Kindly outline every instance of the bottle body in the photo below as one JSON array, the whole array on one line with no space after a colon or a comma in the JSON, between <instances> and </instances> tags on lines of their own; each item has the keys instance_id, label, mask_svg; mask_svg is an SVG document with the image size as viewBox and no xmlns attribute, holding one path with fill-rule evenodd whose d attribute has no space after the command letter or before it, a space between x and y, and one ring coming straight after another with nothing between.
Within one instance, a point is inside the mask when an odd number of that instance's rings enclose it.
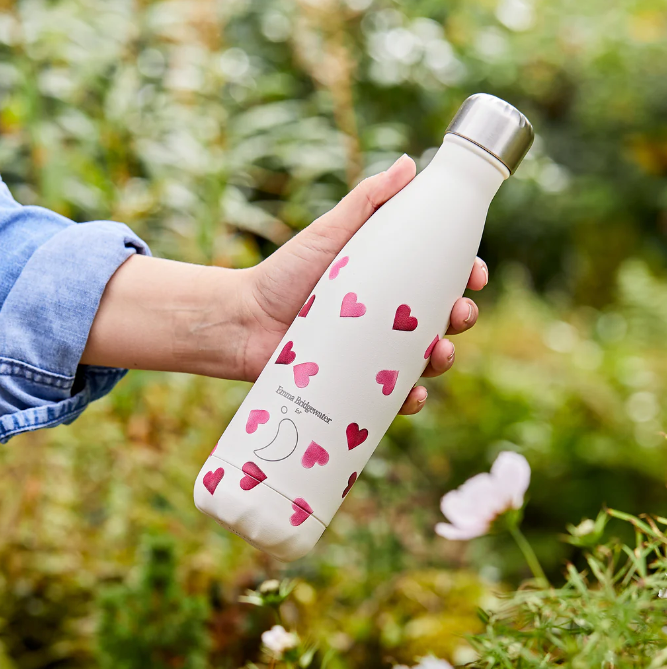
<instances>
[{"instance_id":1,"label":"bottle body","mask_svg":"<svg viewBox=\"0 0 667 669\"><path fill-rule=\"evenodd\" d=\"M465 289L478 249L489 204L509 171L501 162L470 141L448 134L432 162L405 188L380 208L345 246L321 278L201 470L194 487L196 507L259 548L283 560L297 559L313 547L341 504L427 364L434 343L446 332L452 307Z\"/></svg>"}]
</instances>

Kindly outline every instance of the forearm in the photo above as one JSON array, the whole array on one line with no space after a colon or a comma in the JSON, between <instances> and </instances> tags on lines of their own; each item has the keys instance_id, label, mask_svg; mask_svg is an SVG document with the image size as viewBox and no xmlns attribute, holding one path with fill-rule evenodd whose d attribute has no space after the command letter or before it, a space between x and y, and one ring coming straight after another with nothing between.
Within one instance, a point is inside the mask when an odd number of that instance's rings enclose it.
<instances>
[{"instance_id":1,"label":"forearm","mask_svg":"<svg viewBox=\"0 0 667 669\"><path fill-rule=\"evenodd\" d=\"M92 326L81 364L191 373L224 378L241 378L248 330L241 321L243 295L246 279L246 271L195 265L134 255L120 267L108 283Z\"/></svg>"}]
</instances>

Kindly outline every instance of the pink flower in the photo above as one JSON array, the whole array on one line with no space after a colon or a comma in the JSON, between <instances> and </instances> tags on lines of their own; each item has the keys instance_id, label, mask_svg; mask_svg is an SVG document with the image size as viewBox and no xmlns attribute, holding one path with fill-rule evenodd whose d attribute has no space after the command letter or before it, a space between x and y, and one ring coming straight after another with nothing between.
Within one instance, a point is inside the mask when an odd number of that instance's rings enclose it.
<instances>
[{"instance_id":1,"label":"pink flower","mask_svg":"<svg viewBox=\"0 0 667 669\"><path fill-rule=\"evenodd\" d=\"M438 523L435 528L436 533L448 539L457 540L466 540L481 536L487 533L496 518L510 509L521 509L524 496L529 484L531 472L530 467L525 457L515 452L505 451L499 454L489 473L478 474L467 481L460 487L444 495L441 501L441 510L451 523Z\"/></svg>"}]
</instances>

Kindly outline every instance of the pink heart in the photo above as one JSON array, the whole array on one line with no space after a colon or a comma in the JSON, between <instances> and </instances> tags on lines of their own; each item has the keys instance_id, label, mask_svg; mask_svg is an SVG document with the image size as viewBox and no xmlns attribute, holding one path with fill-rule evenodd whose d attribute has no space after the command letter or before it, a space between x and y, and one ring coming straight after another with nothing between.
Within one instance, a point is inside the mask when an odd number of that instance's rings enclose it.
<instances>
[{"instance_id":1,"label":"pink heart","mask_svg":"<svg viewBox=\"0 0 667 669\"><path fill-rule=\"evenodd\" d=\"M350 292L345 295L342 302L340 313L340 317L362 317L366 312L366 306L362 303L357 301L357 297L356 293Z\"/></svg>"},{"instance_id":2,"label":"pink heart","mask_svg":"<svg viewBox=\"0 0 667 669\"><path fill-rule=\"evenodd\" d=\"M341 269L345 267L348 264L349 258L347 255L334 263L331 268L329 272L329 279L332 280L337 278Z\"/></svg>"},{"instance_id":3,"label":"pink heart","mask_svg":"<svg viewBox=\"0 0 667 669\"><path fill-rule=\"evenodd\" d=\"M225 473L222 467L214 471L210 471L206 473L203 479L203 483L205 487L211 495L213 495L218 485L222 479Z\"/></svg>"},{"instance_id":4,"label":"pink heart","mask_svg":"<svg viewBox=\"0 0 667 669\"><path fill-rule=\"evenodd\" d=\"M381 370L376 376L376 382L383 386L382 393L386 396L390 395L394 390L399 372L395 370Z\"/></svg>"},{"instance_id":5,"label":"pink heart","mask_svg":"<svg viewBox=\"0 0 667 669\"><path fill-rule=\"evenodd\" d=\"M303 317L305 318L308 314L314 302L316 296L312 295L303 306L299 312L297 317Z\"/></svg>"},{"instance_id":6,"label":"pink heart","mask_svg":"<svg viewBox=\"0 0 667 669\"><path fill-rule=\"evenodd\" d=\"M213 455L215 452L217 448L218 444L216 442L216 444L213 448L209 455L209 457Z\"/></svg>"},{"instance_id":7,"label":"pink heart","mask_svg":"<svg viewBox=\"0 0 667 669\"><path fill-rule=\"evenodd\" d=\"M360 429L358 423L350 423L346 429L346 433L348 445L348 449L351 450L363 443L368 437L368 429Z\"/></svg>"},{"instance_id":8,"label":"pink heart","mask_svg":"<svg viewBox=\"0 0 667 669\"><path fill-rule=\"evenodd\" d=\"M292 352L293 342L289 341L283 348L276 360L276 364L282 364L289 365L296 359L296 354L293 350Z\"/></svg>"},{"instance_id":9,"label":"pink heart","mask_svg":"<svg viewBox=\"0 0 667 669\"><path fill-rule=\"evenodd\" d=\"M356 481L358 476L356 472L353 472L349 477L347 486L344 490L341 498L345 498Z\"/></svg>"},{"instance_id":10,"label":"pink heart","mask_svg":"<svg viewBox=\"0 0 667 669\"><path fill-rule=\"evenodd\" d=\"M413 331L417 328L418 322L417 318L410 315L411 309L408 305L402 304L397 308L392 329L403 331Z\"/></svg>"},{"instance_id":11,"label":"pink heart","mask_svg":"<svg viewBox=\"0 0 667 669\"><path fill-rule=\"evenodd\" d=\"M303 388L308 386L310 379L309 377L316 375L319 371L319 366L313 362L305 362L294 366L293 369L295 383L298 388Z\"/></svg>"},{"instance_id":12,"label":"pink heart","mask_svg":"<svg viewBox=\"0 0 667 669\"><path fill-rule=\"evenodd\" d=\"M265 473L253 462L248 462L243 465L242 470L245 475L240 482L240 487L244 490L250 490L268 478Z\"/></svg>"},{"instance_id":13,"label":"pink heart","mask_svg":"<svg viewBox=\"0 0 667 669\"><path fill-rule=\"evenodd\" d=\"M254 433L257 429L258 425L267 423L270 418L269 412L265 410L251 410L248 417L246 425L246 432L250 434Z\"/></svg>"},{"instance_id":14,"label":"pink heart","mask_svg":"<svg viewBox=\"0 0 667 669\"><path fill-rule=\"evenodd\" d=\"M313 511L309 504L302 498L296 498L291 505L294 512L290 518L290 522L292 526L300 526L313 512Z\"/></svg>"},{"instance_id":15,"label":"pink heart","mask_svg":"<svg viewBox=\"0 0 667 669\"><path fill-rule=\"evenodd\" d=\"M436 345L439 340L439 336L437 334L434 339L429 345L424 354L424 359L428 359L431 356L432 352Z\"/></svg>"},{"instance_id":16,"label":"pink heart","mask_svg":"<svg viewBox=\"0 0 667 669\"><path fill-rule=\"evenodd\" d=\"M325 449L315 442L311 441L302 458L301 462L303 467L310 469L316 464L323 466L327 464L329 460L329 454Z\"/></svg>"}]
</instances>

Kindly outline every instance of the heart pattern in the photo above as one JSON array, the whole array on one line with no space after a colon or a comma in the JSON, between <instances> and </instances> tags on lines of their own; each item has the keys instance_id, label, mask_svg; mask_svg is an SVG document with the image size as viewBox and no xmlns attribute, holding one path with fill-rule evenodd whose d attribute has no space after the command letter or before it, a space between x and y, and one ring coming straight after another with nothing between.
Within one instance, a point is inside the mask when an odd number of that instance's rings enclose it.
<instances>
[{"instance_id":1,"label":"heart pattern","mask_svg":"<svg viewBox=\"0 0 667 669\"><path fill-rule=\"evenodd\" d=\"M392 329L402 331L414 331L418 325L418 319L411 315L411 308L406 304L402 304L397 308Z\"/></svg>"},{"instance_id":2,"label":"heart pattern","mask_svg":"<svg viewBox=\"0 0 667 669\"><path fill-rule=\"evenodd\" d=\"M323 466L329 462L329 453L321 446L312 440L302 457L301 463L304 468L311 469L316 464Z\"/></svg>"},{"instance_id":3,"label":"heart pattern","mask_svg":"<svg viewBox=\"0 0 667 669\"><path fill-rule=\"evenodd\" d=\"M257 429L258 425L267 423L270 418L269 412L265 410L251 410L248 417L246 425L246 432L249 434L253 434Z\"/></svg>"},{"instance_id":4,"label":"heart pattern","mask_svg":"<svg viewBox=\"0 0 667 669\"><path fill-rule=\"evenodd\" d=\"M358 423L350 423L346 429L346 434L348 446L348 450L352 450L364 442L368 436L368 429L360 429Z\"/></svg>"},{"instance_id":5,"label":"heart pattern","mask_svg":"<svg viewBox=\"0 0 667 669\"><path fill-rule=\"evenodd\" d=\"M316 375L319 371L319 366L313 362L305 362L294 366L293 369L294 379L295 383L298 388L304 388L308 386L310 381L310 377Z\"/></svg>"},{"instance_id":6,"label":"heart pattern","mask_svg":"<svg viewBox=\"0 0 667 669\"><path fill-rule=\"evenodd\" d=\"M337 278L339 274L341 269L345 267L348 264L349 258L348 256L344 256L344 257L336 261L332 266L329 272L329 281Z\"/></svg>"},{"instance_id":7,"label":"heart pattern","mask_svg":"<svg viewBox=\"0 0 667 669\"><path fill-rule=\"evenodd\" d=\"M300 526L313 512L313 511L309 504L302 498L298 498L293 501L292 506L293 513L290 518L290 522L292 526Z\"/></svg>"},{"instance_id":8,"label":"heart pattern","mask_svg":"<svg viewBox=\"0 0 667 669\"><path fill-rule=\"evenodd\" d=\"M214 471L208 471L203 478L203 483L204 487L208 490L211 495L213 495L218 485L224 476L224 469L221 467Z\"/></svg>"},{"instance_id":9,"label":"heart pattern","mask_svg":"<svg viewBox=\"0 0 667 669\"><path fill-rule=\"evenodd\" d=\"M292 350L293 342L289 341L284 346L276 360L276 364L281 364L288 365L292 363L296 358L296 353Z\"/></svg>"},{"instance_id":10,"label":"heart pattern","mask_svg":"<svg viewBox=\"0 0 667 669\"><path fill-rule=\"evenodd\" d=\"M315 300L315 295L313 294L302 307L297 316L305 318L308 314Z\"/></svg>"},{"instance_id":11,"label":"heart pattern","mask_svg":"<svg viewBox=\"0 0 667 669\"><path fill-rule=\"evenodd\" d=\"M343 492L342 497L343 498L345 498L356 481L358 476L357 472L353 472L350 476L346 487Z\"/></svg>"},{"instance_id":12,"label":"heart pattern","mask_svg":"<svg viewBox=\"0 0 667 669\"><path fill-rule=\"evenodd\" d=\"M391 394L395 387L399 372L396 370L382 370L376 374L376 382L383 386L382 391L383 395L387 396Z\"/></svg>"},{"instance_id":13,"label":"heart pattern","mask_svg":"<svg viewBox=\"0 0 667 669\"><path fill-rule=\"evenodd\" d=\"M267 478L266 474L254 463L250 461L245 463L242 468L242 470L245 475L240 482L241 489L248 491L257 486Z\"/></svg>"},{"instance_id":14,"label":"heart pattern","mask_svg":"<svg viewBox=\"0 0 667 669\"><path fill-rule=\"evenodd\" d=\"M341 304L340 317L362 317L366 312L366 306L362 303L357 301L357 293L351 292L345 295Z\"/></svg>"},{"instance_id":15,"label":"heart pattern","mask_svg":"<svg viewBox=\"0 0 667 669\"><path fill-rule=\"evenodd\" d=\"M439 336L437 334L434 339L429 345L424 354L424 359L428 359L431 355L436 345L439 340Z\"/></svg>"}]
</instances>

